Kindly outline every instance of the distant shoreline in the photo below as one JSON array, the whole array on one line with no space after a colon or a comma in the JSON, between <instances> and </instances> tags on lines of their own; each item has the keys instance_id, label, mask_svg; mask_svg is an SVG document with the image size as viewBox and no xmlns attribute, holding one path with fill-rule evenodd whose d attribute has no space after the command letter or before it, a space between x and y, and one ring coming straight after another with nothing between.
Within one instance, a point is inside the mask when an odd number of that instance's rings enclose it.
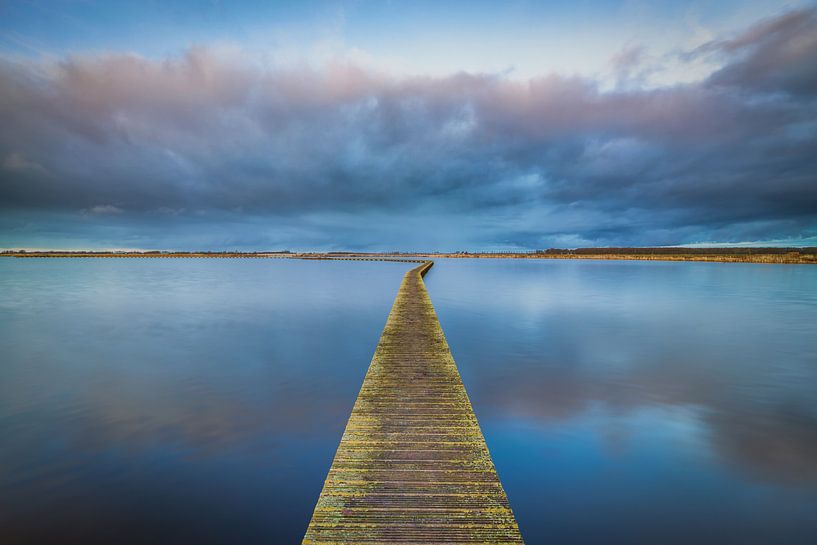
<instances>
[{"instance_id":1,"label":"distant shoreline","mask_svg":"<svg viewBox=\"0 0 817 545\"><path fill-rule=\"evenodd\" d=\"M210 252L106 251L4 251L0 256L23 258L269 258L320 259L426 259L443 258L466 259L472 258L495 259L571 259L626 260L684 261L789 264L817 264L817 247L799 248L740 248L602 248L554 249L531 252L444 252L420 253L360 252Z\"/></svg>"}]
</instances>

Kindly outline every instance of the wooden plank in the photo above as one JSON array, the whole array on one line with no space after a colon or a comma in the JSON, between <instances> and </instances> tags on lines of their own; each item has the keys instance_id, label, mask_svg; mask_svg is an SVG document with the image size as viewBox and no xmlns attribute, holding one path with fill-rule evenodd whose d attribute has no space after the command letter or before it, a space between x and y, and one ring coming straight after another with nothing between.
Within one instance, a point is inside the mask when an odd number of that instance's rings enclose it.
<instances>
[{"instance_id":1,"label":"wooden plank","mask_svg":"<svg viewBox=\"0 0 817 545\"><path fill-rule=\"evenodd\" d=\"M403 280L303 540L303 545L380 544L522 544L521 536L422 278L433 263L428 262L406 273Z\"/></svg>"}]
</instances>

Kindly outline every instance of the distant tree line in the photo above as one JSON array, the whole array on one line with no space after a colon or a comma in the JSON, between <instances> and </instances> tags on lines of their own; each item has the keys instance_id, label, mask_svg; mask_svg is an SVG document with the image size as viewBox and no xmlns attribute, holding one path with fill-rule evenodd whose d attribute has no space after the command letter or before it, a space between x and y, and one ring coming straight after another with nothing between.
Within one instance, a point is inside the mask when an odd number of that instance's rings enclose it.
<instances>
[{"instance_id":1,"label":"distant tree line","mask_svg":"<svg viewBox=\"0 0 817 545\"><path fill-rule=\"evenodd\" d=\"M589 248L563 249L553 248L545 250L537 250L536 253L551 255L609 255L613 254L620 255L759 255L795 253L817 255L817 247L794 248L790 247L716 247L698 248L676 247L644 247L640 248L628 247L607 247L605 248Z\"/></svg>"}]
</instances>

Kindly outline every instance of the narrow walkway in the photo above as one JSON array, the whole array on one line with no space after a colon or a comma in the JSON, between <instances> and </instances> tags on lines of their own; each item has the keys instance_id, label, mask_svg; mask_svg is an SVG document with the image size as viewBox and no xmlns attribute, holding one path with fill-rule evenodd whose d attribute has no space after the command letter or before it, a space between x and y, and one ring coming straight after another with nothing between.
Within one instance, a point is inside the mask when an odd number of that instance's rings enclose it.
<instances>
[{"instance_id":1,"label":"narrow walkway","mask_svg":"<svg viewBox=\"0 0 817 545\"><path fill-rule=\"evenodd\" d=\"M428 262L405 275L334 459L303 541L306 545L375 544L522 544L522 539L423 281L422 277L433 264Z\"/></svg>"}]
</instances>

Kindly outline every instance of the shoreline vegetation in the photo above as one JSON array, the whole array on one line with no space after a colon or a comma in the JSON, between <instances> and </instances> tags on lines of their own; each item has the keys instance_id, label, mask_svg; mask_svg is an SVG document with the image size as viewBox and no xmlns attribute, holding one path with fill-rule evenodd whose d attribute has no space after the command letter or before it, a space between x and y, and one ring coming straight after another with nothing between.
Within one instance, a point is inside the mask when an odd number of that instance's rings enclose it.
<instances>
[{"instance_id":1,"label":"shoreline vegetation","mask_svg":"<svg viewBox=\"0 0 817 545\"><path fill-rule=\"evenodd\" d=\"M526 252L344 252L307 252L273 251L242 252L238 251L211 252L151 251L43 251L9 250L0 252L0 256L23 258L285 258L308 259L391 260L408 260L443 258L564 259L633 260L724 262L788 264L817 264L817 247L768 247L764 248L732 247L704 248L654 247L636 248L591 248L538 250Z\"/></svg>"}]
</instances>

